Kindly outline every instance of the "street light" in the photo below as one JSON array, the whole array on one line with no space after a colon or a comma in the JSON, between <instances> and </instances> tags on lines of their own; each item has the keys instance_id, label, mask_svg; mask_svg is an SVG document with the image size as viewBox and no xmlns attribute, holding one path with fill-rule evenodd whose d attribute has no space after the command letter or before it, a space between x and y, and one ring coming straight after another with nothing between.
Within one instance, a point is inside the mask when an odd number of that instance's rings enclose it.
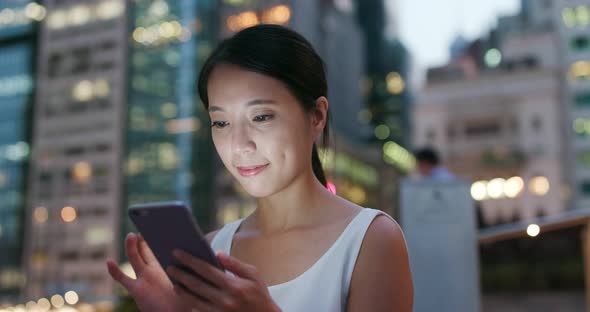
<instances>
[{"instance_id":1,"label":"street light","mask_svg":"<svg viewBox=\"0 0 590 312\"><path fill-rule=\"evenodd\" d=\"M61 212L61 216L63 221L68 223L73 221L77 218L77 214L75 208L67 206L67 207L62 208Z\"/></svg>"},{"instance_id":2,"label":"street light","mask_svg":"<svg viewBox=\"0 0 590 312\"><path fill-rule=\"evenodd\" d=\"M526 233L531 237L537 237L540 232L540 227L536 224L530 224L527 228Z\"/></svg>"},{"instance_id":3,"label":"street light","mask_svg":"<svg viewBox=\"0 0 590 312\"><path fill-rule=\"evenodd\" d=\"M402 93L405 88L405 83L403 79L399 73L395 72L390 72L386 77L386 82L388 91L392 94L398 94Z\"/></svg>"}]
</instances>

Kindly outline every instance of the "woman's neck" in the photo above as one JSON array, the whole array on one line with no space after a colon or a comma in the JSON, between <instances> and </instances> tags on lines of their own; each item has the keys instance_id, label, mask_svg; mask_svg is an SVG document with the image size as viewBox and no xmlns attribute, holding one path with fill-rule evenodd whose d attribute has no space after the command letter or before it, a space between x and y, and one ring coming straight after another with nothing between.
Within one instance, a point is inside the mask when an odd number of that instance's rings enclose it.
<instances>
[{"instance_id":1,"label":"woman's neck","mask_svg":"<svg viewBox=\"0 0 590 312\"><path fill-rule=\"evenodd\" d=\"M331 202L338 198L330 193L317 179L311 170L308 171L284 189L279 192L267 197L258 199L257 208L249 223L258 231L264 235L283 232L298 227L311 225L315 222L320 221L325 209L329 207Z\"/></svg>"}]
</instances>

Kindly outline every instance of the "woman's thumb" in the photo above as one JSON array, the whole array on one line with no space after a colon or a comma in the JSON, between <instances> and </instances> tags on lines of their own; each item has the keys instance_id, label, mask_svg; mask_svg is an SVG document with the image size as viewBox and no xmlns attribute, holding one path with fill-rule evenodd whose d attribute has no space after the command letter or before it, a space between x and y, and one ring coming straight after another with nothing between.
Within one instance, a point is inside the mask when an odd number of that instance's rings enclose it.
<instances>
[{"instance_id":1,"label":"woman's thumb","mask_svg":"<svg viewBox=\"0 0 590 312\"><path fill-rule=\"evenodd\" d=\"M117 264L112 260L108 260L107 263L107 268L109 273L114 280L118 282L129 291L132 287L135 280L131 278L121 271L121 270Z\"/></svg>"}]
</instances>

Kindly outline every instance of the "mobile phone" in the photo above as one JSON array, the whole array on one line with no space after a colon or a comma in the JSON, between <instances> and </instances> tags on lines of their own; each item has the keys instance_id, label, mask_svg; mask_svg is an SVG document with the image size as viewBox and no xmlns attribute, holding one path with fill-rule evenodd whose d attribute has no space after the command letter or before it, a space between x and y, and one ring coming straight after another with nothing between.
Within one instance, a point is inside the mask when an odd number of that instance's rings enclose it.
<instances>
[{"instance_id":1,"label":"mobile phone","mask_svg":"<svg viewBox=\"0 0 590 312\"><path fill-rule=\"evenodd\" d=\"M165 270L169 266L175 266L187 271L192 272L192 271L180 263L172 254L174 249L182 250L222 270L223 269L193 216L189 207L185 203L178 201L172 202L156 202L134 205L128 208L128 215L151 249L160 264Z\"/></svg>"}]
</instances>

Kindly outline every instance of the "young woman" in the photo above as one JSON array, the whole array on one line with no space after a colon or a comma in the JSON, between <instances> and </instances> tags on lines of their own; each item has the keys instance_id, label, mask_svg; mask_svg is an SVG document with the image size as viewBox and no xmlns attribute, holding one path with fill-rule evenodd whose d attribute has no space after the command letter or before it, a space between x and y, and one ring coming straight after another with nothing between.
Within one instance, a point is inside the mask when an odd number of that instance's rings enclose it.
<instances>
[{"instance_id":1,"label":"young woman","mask_svg":"<svg viewBox=\"0 0 590 312\"><path fill-rule=\"evenodd\" d=\"M282 26L262 25L243 30L221 43L203 66L198 84L201 99L210 114L213 142L224 165L250 195L257 199L257 209L250 216L227 225L207 236L221 263L230 274L223 273L203 261L181 252L174 253L181 262L194 270L201 278L174 268L165 268L175 280L175 285L170 281L143 239L135 234L129 234L126 240L126 252L138 278L132 279L123 274L112 260L108 264L109 273L128 290L142 311L389 311L408 312L412 310L413 290L407 252L402 231L396 222L383 212L358 206L331 193L327 189L315 142L327 135L328 112L327 87L323 62L308 42L300 35Z\"/></svg>"}]
</instances>

